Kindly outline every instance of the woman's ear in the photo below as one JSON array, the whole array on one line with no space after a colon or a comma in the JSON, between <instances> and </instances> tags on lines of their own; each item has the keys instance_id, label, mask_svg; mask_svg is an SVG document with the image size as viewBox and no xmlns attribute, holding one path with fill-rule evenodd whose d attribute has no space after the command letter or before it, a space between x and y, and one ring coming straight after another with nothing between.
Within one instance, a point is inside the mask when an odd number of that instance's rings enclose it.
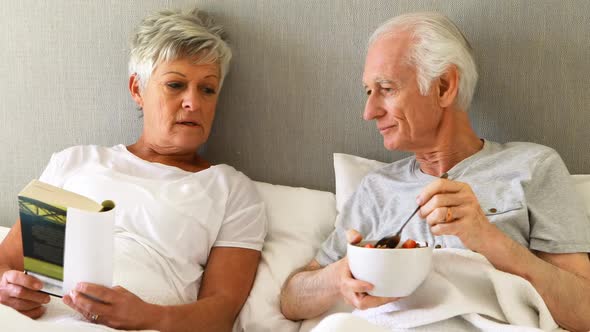
<instances>
[{"instance_id":1,"label":"woman's ear","mask_svg":"<svg viewBox=\"0 0 590 332\"><path fill-rule=\"evenodd\" d=\"M451 106L456 103L457 94L458 94L459 73L457 67L454 65L450 65L445 73L440 76L438 82L438 91L439 105L444 108Z\"/></svg>"},{"instance_id":2,"label":"woman's ear","mask_svg":"<svg viewBox=\"0 0 590 332\"><path fill-rule=\"evenodd\" d=\"M129 90L131 95L133 99L136 103L142 110L143 107L143 99L141 94L140 83L139 79L136 73L133 73L129 78Z\"/></svg>"}]
</instances>

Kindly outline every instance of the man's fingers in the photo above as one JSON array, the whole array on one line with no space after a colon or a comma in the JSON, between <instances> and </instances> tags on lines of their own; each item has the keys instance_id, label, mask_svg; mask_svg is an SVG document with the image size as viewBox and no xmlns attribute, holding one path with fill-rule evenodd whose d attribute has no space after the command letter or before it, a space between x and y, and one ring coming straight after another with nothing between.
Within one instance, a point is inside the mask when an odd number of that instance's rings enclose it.
<instances>
[{"instance_id":1,"label":"man's fingers","mask_svg":"<svg viewBox=\"0 0 590 332\"><path fill-rule=\"evenodd\" d=\"M344 287L349 291L355 293L364 293L369 291L373 289L373 285L367 282L359 280L353 279L349 279L344 281Z\"/></svg>"},{"instance_id":2,"label":"man's fingers","mask_svg":"<svg viewBox=\"0 0 590 332\"><path fill-rule=\"evenodd\" d=\"M426 186L418 196L417 199L417 204L422 205L429 201L431 198L437 194L451 193L456 193L462 190L464 186L463 183L446 179L439 179Z\"/></svg>"},{"instance_id":3,"label":"man's fingers","mask_svg":"<svg viewBox=\"0 0 590 332\"><path fill-rule=\"evenodd\" d=\"M40 290L43 286L41 281L35 277L26 274L20 271L11 270L7 271L3 274L3 279L9 283L23 286L32 290Z\"/></svg>"},{"instance_id":4,"label":"man's fingers","mask_svg":"<svg viewBox=\"0 0 590 332\"><path fill-rule=\"evenodd\" d=\"M421 207L419 211L419 215L423 218L429 215L434 212L437 208L441 207L452 206L456 206L461 204L461 195L444 193L434 194L431 199L425 202Z\"/></svg>"},{"instance_id":5,"label":"man's fingers","mask_svg":"<svg viewBox=\"0 0 590 332\"><path fill-rule=\"evenodd\" d=\"M356 299L355 307L362 310L366 309L371 308L377 307L390 302L396 301L400 298L386 297L377 297L366 294L359 294Z\"/></svg>"},{"instance_id":6,"label":"man's fingers","mask_svg":"<svg viewBox=\"0 0 590 332\"><path fill-rule=\"evenodd\" d=\"M357 230L353 229L349 229L346 233L347 242L351 244L356 244L362 241L362 236Z\"/></svg>"}]
</instances>

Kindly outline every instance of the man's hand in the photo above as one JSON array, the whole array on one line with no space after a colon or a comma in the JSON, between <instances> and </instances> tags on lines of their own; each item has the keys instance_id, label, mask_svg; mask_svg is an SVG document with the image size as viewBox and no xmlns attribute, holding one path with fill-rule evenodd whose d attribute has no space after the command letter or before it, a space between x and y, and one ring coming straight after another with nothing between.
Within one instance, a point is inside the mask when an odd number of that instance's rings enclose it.
<instances>
[{"instance_id":1,"label":"man's hand","mask_svg":"<svg viewBox=\"0 0 590 332\"><path fill-rule=\"evenodd\" d=\"M362 310L379 306L391 302L395 301L399 298L378 297L372 296L366 293L373 289L373 285L367 282L355 279L353 277L350 270L347 257L345 257L340 260L328 266L327 269L332 269L337 277L338 286L341 295L346 302L358 309Z\"/></svg>"},{"instance_id":2,"label":"man's hand","mask_svg":"<svg viewBox=\"0 0 590 332\"><path fill-rule=\"evenodd\" d=\"M337 276L340 293L346 302L361 310L379 306L384 304L398 300L398 298L378 297L368 295L367 292L373 289L373 285L367 282L354 279L351 273L348 263L348 258L344 256L344 258L330 265L329 268L334 270ZM351 244L356 244L362 241L362 236L358 231L351 229L346 232L347 241Z\"/></svg>"},{"instance_id":3,"label":"man's hand","mask_svg":"<svg viewBox=\"0 0 590 332\"><path fill-rule=\"evenodd\" d=\"M43 305L50 302L50 296L39 291L43 286L42 282L38 279L21 271L9 270L2 274L0 285L0 303L10 307L31 318L36 319L40 317L45 313L46 309Z\"/></svg>"},{"instance_id":4,"label":"man's hand","mask_svg":"<svg viewBox=\"0 0 590 332\"><path fill-rule=\"evenodd\" d=\"M118 286L111 288L89 283L79 283L73 291L63 297L63 302L80 313L91 322L104 325L118 329L130 329L137 330L144 329L149 324L148 319L156 319L156 306L145 302L135 295L122 287Z\"/></svg>"},{"instance_id":5,"label":"man's hand","mask_svg":"<svg viewBox=\"0 0 590 332\"><path fill-rule=\"evenodd\" d=\"M460 238L464 245L471 250L477 251L484 245L483 241L490 238L486 234L500 231L491 224L480 207L479 201L469 185L461 182L444 179L440 179L427 186L417 198L417 202L421 207L419 213L421 218L425 218L430 227L433 235L454 235Z\"/></svg>"}]
</instances>

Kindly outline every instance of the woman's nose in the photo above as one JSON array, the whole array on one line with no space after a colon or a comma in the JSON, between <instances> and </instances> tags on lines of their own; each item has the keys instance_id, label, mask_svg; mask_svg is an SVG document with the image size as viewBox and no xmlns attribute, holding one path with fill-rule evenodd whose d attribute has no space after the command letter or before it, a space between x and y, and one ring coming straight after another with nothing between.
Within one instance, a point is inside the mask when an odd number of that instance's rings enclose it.
<instances>
[{"instance_id":1,"label":"woman's nose","mask_svg":"<svg viewBox=\"0 0 590 332\"><path fill-rule=\"evenodd\" d=\"M200 105L199 95L197 89L190 89L184 94L182 102L182 108L187 111L195 111L199 109Z\"/></svg>"}]
</instances>

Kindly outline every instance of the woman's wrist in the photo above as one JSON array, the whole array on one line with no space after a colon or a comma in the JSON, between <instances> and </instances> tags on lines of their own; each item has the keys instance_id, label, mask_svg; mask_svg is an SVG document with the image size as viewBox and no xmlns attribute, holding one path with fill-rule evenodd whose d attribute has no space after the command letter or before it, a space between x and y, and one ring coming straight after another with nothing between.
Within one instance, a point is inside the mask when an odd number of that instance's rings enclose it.
<instances>
[{"instance_id":1,"label":"woman's wrist","mask_svg":"<svg viewBox=\"0 0 590 332\"><path fill-rule=\"evenodd\" d=\"M169 311L169 307L167 306L146 303L146 308L143 319L144 319L144 323L141 324L141 329L145 329L156 330L161 332L168 331Z\"/></svg>"}]
</instances>

